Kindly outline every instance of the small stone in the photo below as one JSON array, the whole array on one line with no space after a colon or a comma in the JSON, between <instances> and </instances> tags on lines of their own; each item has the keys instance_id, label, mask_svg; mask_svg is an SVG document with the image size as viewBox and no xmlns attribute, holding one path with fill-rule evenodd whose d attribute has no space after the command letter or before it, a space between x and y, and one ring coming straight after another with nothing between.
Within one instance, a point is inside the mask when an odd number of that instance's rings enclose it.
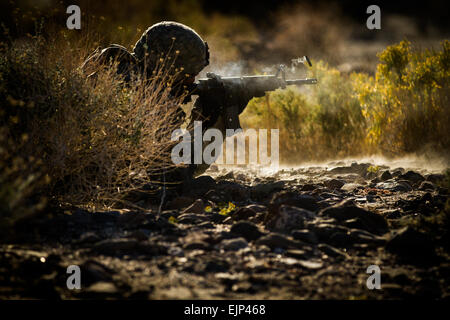
<instances>
[{"instance_id":1,"label":"small stone","mask_svg":"<svg viewBox=\"0 0 450 320\"><path fill-rule=\"evenodd\" d=\"M194 201L194 199L190 197L180 196L181 197L177 197L169 202L168 203L166 207L168 209L180 209L185 208L192 204Z\"/></svg>"},{"instance_id":2,"label":"small stone","mask_svg":"<svg viewBox=\"0 0 450 320\"><path fill-rule=\"evenodd\" d=\"M381 234L387 232L387 224L384 218L380 215L366 210L359 207L355 206L351 200L344 200L342 202L330 207L324 209L319 212L319 216L326 216L331 217L341 222L349 219L353 219L358 218L361 223L361 229L369 231L376 234Z\"/></svg>"},{"instance_id":3,"label":"small stone","mask_svg":"<svg viewBox=\"0 0 450 320\"><path fill-rule=\"evenodd\" d=\"M251 241L259 239L263 234L254 223L246 221L242 221L236 223L231 227L230 232L238 235L244 237L247 241Z\"/></svg>"},{"instance_id":4,"label":"small stone","mask_svg":"<svg viewBox=\"0 0 450 320\"><path fill-rule=\"evenodd\" d=\"M306 259L310 256L303 250L298 250L292 249L290 250L286 250L285 254L286 256L298 259Z\"/></svg>"},{"instance_id":5,"label":"small stone","mask_svg":"<svg viewBox=\"0 0 450 320\"><path fill-rule=\"evenodd\" d=\"M85 232L80 236L79 240L76 241L77 244L81 244L94 243L100 241L101 239L96 233L92 232Z\"/></svg>"},{"instance_id":6,"label":"small stone","mask_svg":"<svg viewBox=\"0 0 450 320\"><path fill-rule=\"evenodd\" d=\"M350 256L346 253L327 244L319 244L318 247L320 251L321 251L327 255L334 258L338 258L350 259Z\"/></svg>"},{"instance_id":7,"label":"small stone","mask_svg":"<svg viewBox=\"0 0 450 320\"><path fill-rule=\"evenodd\" d=\"M273 250L276 248L300 248L304 245L302 243L296 240L292 240L288 238L283 235L276 233L271 233L267 235L262 237L256 241L257 246L258 245L266 245L272 249Z\"/></svg>"},{"instance_id":8,"label":"small stone","mask_svg":"<svg viewBox=\"0 0 450 320\"><path fill-rule=\"evenodd\" d=\"M342 189L340 190L345 191L350 193L353 192L357 189L363 187L359 184L355 183L347 183L340 188Z\"/></svg>"},{"instance_id":9,"label":"small stone","mask_svg":"<svg viewBox=\"0 0 450 320\"><path fill-rule=\"evenodd\" d=\"M385 181L393 178L389 170L384 170L386 171L383 171L379 178L380 178L381 181Z\"/></svg>"},{"instance_id":10,"label":"small stone","mask_svg":"<svg viewBox=\"0 0 450 320\"><path fill-rule=\"evenodd\" d=\"M194 241L189 243L188 243L183 246L184 249L187 250L207 250L209 246L208 243L201 241Z\"/></svg>"},{"instance_id":11,"label":"small stone","mask_svg":"<svg viewBox=\"0 0 450 320\"><path fill-rule=\"evenodd\" d=\"M207 219L207 216L193 213L184 213L184 214L179 215L177 219L178 223L185 224L190 224L199 223L199 221L203 221L203 220Z\"/></svg>"},{"instance_id":12,"label":"small stone","mask_svg":"<svg viewBox=\"0 0 450 320\"><path fill-rule=\"evenodd\" d=\"M431 238L426 234L415 230L408 226L400 230L393 236L389 239L386 245L386 249L397 254L402 256L413 257L418 260L422 260L435 255L434 248Z\"/></svg>"},{"instance_id":13,"label":"small stone","mask_svg":"<svg viewBox=\"0 0 450 320\"><path fill-rule=\"evenodd\" d=\"M427 181L423 181L423 183L422 181L419 187L419 190L426 191L426 190L433 191L434 191L436 187L435 186L432 182Z\"/></svg>"},{"instance_id":14,"label":"small stone","mask_svg":"<svg viewBox=\"0 0 450 320\"><path fill-rule=\"evenodd\" d=\"M278 214L274 217L273 217L271 221L268 225L269 227L279 231L288 231L294 229L303 228L305 220L311 220L316 216L313 212L303 209L295 207L285 205L281 205L278 210Z\"/></svg>"},{"instance_id":15,"label":"small stone","mask_svg":"<svg viewBox=\"0 0 450 320\"><path fill-rule=\"evenodd\" d=\"M195 214L203 213L204 211L205 205L202 199L197 199L196 201L184 210L183 209L182 213L197 213Z\"/></svg>"},{"instance_id":16,"label":"small stone","mask_svg":"<svg viewBox=\"0 0 450 320\"><path fill-rule=\"evenodd\" d=\"M172 256L181 257L185 256L184 255L184 254L183 250L179 247L170 247L168 250L168 254Z\"/></svg>"},{"instance_id":17,"label":"small stone","mask_svg":"<svg viewBox=\"0 0 450 320\"><path fill-rule=\"evenodd\" d=\"M341 187L345 185L345 181L336 179L330 179L332 180L328 180L324 181L324 185L328 188L332 190L337 190L341 189Z\"/></svg>"},{"instance_id":18,"label":"small stone","mask_svg":"<svg viewBox=\"0 0 450 320\"><path fill-rule=\"evenodd\" d=\"M301 230L293 230L291 233L294 239L313 244L317 243L318 241L317 237L314 232L311 231L307 229L303 229Z\"/></svg>"},{"instance_id":19,"label":"small stone","mask_svg":"<svg viewBox=\"0 0 450 320\"><path fill-rule=\"evenodd\" d=\"M409 181L415 184L419 183L425 180L425 178L420 174L413 171L407 171L407 172L399 176L399 179L401 179Z\"/></svg>"},{"instance_id":20,"label":"small stone","mask_svg":"<svg viewBox=\"0 0 450 320\"><path fill-rule=\"evenodd\" d=\"M283 189L285 183L282 181L276 181L278 182L274 182L259 184L252 187L250 192L252 199L261 199L266 198L272 193L276 191L279 191Z\"/></svg>"},{"instance_id":21,"label":"small stone","mask_svg":"<svg viewBox=\"0 0 450 320\"><path fill-rule=\"evenodd\" d=\"M224 250L231 251L235 251L246 248L248 246L248 242L243 237L239 237L239 238L224 240L221 242L221 246Z\"/></svg>"},{"instance_id":22,"label":"small stone","mask_svg":"<svg viewBox=\"0 0 450 320\"><path fill-rule=\"evenodd\" d=\"M436 184L440 182L445 179L445 176L442 174L430 174L426 176L426 181L429 181L433 183L434 184Z\"/></svg>"},{"instance_id":23,"label":"small stone","mask_svg":"<svg viewBox=\"0 0 450 320\"><path fill-rule=\"evenodd\" d=\"M298 263L303 267L307 269L315 270L319 269L323 267L323 263L319 261L303 260L298 260Z\"/></svg>"},{"instance_id":24,"label":"small stone","mask_svg":"<svg viewBox=\"0 0 450 320\"><path fill-rule=\"evenodd\" d=\"M93 284L85 290L90 293L100 294L104 294L108 295L112 294L116 294L118 291L114 283L110 282L98 282Z\"/></svg>"},{"instance_id":25,"label":"small stone","mask_svg":"<svg viewBox=\"0 0 450 320\"><path fill-rule=\"evenodd\" d=\"M282 205L287 205L296 207L312 211L314 211L318 209L317 201L314 197L306 195L299 194L294 192L282 191L275 194L272 198L270 202L269 209L269 214L275 214L278 212L278 208Z\"/></svg>"},{"instance_id":26,"label":"small stone","mask_svg":"<svg viewBox=\"0 0 450 320\"><path fill-rule=\"evenodd\" d=\"M232 216L233 220L239 221L240 220L247 220L252 217L256 215L256 211L248 207L241 207L243 208L239 208Z\"/></svg>"},{"instance_id":27,"label":"small stone","mask_svg":"<svg viewBox=\"0 0 450 320\"><path fill-rule=\"evenodd\" d=\"M306 184L302 186L301 186L300 190L303 191L312 191L318 188L318 186L313 184Z\"/></svg>"}]
</instances>

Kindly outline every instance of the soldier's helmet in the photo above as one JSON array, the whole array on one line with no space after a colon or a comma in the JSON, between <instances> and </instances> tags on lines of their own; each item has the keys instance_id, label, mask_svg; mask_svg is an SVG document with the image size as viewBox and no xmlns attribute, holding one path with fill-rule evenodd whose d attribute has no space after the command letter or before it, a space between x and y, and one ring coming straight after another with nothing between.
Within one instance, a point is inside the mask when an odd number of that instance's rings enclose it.
<instances>
[{"instance_id":1,"label":"soldier's helmet","mask_svg":"<svg viewBox=\"0 0 450 320\"><path fill-rule=\"evenodd\" d=\"M182 77L188 76L189 77L196 76L203 68L209 64L209 51L207 43L192 29L185 25L175 22L164 21L156 24L148 28L134 46L133 53L141 68L145 67L147 74L149 74L159 67L170 67L172 73L178 70L177 73ZM163 60L166 66L160 66Z\"/></svg>"}]
</instances>

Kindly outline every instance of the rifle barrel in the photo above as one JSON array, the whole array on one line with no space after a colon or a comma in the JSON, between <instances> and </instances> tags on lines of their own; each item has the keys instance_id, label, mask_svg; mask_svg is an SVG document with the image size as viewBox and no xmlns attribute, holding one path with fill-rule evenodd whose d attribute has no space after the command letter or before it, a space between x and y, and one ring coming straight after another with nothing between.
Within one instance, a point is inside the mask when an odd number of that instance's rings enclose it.
<instances>
[{"instance_id":1,"label":"rifle barrel","mask_svg":"<svg viewBox=\"0 0 450 320\"><path fill-rule=\"evenodd\" d=\"M313 78L305 78L307 79L302 79L286 80L286 84L289 85L294 85L311 84L317 84L317 79Z\"/></svg>"}]
</instances>

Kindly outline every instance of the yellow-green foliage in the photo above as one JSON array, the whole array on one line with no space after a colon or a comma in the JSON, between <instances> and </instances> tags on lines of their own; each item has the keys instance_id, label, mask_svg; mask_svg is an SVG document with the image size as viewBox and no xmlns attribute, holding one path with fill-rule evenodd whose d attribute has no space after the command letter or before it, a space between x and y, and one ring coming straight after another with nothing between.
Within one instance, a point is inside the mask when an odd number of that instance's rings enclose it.
<instances>
[{"instance_id":1,"label":"yellow-green foliage","mask_svg":"<svg viewBox=\"0 0 450 320\"><path fill-rule=\"evenodd\" d=\"M289 162L324 159L367 154L401 155L405 153L418 152L431 147L436 151L447 155L450 150L449 85L450 45L449 41L443 41L441 51L425 50L414 50L409 42L404 41L396 45L388 47L379 55L380 63L374 77L361 73L344 74L320 61L314 64L310 74L318 79L318 85L297 89L293 87L269 93L265 97L252 100L241 118L245 127L280 128L280 161Z\"/></svg>"},{"instance_id":2,"label":"yellow-green foliage","mask_svg":"<svg viewBox=\"0 0 450 320\"><path fill-rule=\"evenodd\" d=\"M448 152L450 147L449 127L450 123L449 89L450 71L450 41L441 42L442 47L440 51L428 50L414 50L409 42L403 41L397 45L391 46L378 55L380 60L375 78L360 75L357 77L356 88L364 114L370 123L367 140L374 150L378 148L387 153L394 154L417 151L430 145L439 151Z\"/></svg>"}]
</instances>

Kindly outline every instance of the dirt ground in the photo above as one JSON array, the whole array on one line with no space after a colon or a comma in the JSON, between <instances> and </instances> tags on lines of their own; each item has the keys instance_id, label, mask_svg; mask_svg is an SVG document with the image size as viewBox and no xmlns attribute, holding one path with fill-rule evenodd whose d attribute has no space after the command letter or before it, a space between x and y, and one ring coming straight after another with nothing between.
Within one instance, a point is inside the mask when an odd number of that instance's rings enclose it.
<instances>
[{"instance_id":1,"label":"dirt ground","mask_svg":"<svg viewBox=\"0 0 450 320\"><path fill-rule=\"evenodd\" d=\"M60 208L38 218L20 224L12 237L2 240L0 247L0 299L46 298L55 299L341 299L401 299L414 298L445 299L449 297L450 266L448 232L448 208L444 210L449 191L442 186L443 174L425 167L413 170L362 162L342 161L319 166L287 168L272 172L246 168L220 168L214 166L187 186L182 194L175 197L168 195L169 201L160 213L153 200L143 197L136 203L146 210L117 209L105 212L92 212L79 208ZM66 285L68 265L78 265L81 271L81 290L69 290ZM371 274L366 271L371 264L380 267L381 290L369 290L366 283Z\"/></svg>"}]
</instances>

